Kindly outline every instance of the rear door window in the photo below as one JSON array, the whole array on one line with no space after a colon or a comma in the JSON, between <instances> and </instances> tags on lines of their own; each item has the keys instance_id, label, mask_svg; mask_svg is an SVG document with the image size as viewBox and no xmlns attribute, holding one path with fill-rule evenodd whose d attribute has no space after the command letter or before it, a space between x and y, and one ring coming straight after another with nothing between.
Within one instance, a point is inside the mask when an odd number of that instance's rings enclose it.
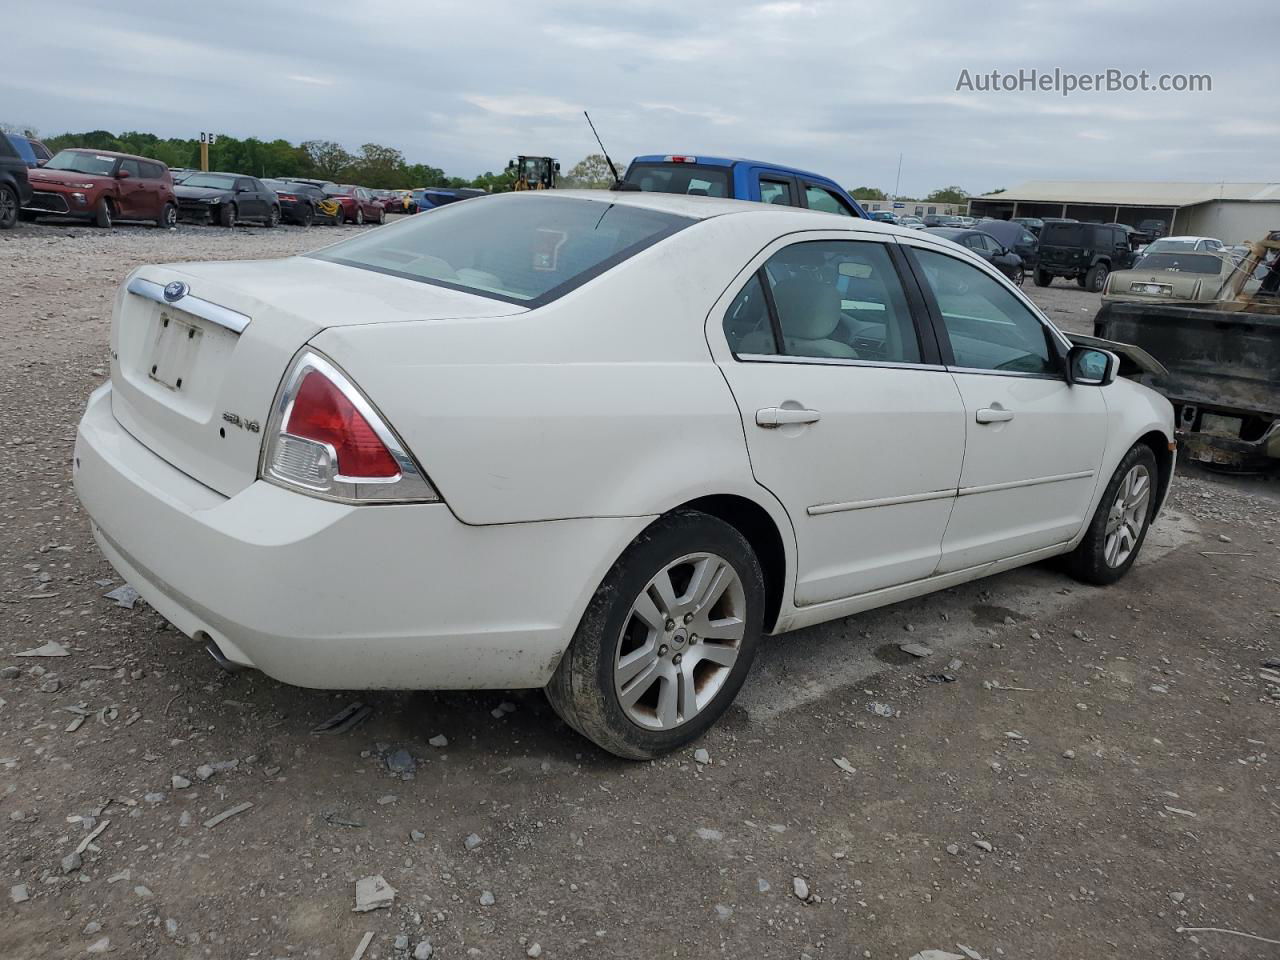
<instances>
[{"instance_id":1,"label":"rear door window","mask_svg":"<svg viewBox=\"0 0 1280 960\"><path fill-rule=\"evenodd\" d=\"M842 200L829 190L820 186L812 184L805 184L805 195L807 206L811 209L853 217L853 213Z\"/></svg>"},{"instance_id":2,"label":"rear door window","mask_svg":"<svg viewBox=\"0 0 1280 960\"><path fill-rule=\"evenodd\" d=\"M914 321L900 277L884 244L863 241L823 240L795 243L774 254L734 301L724 319L726 337L736 354L780 354L792 357L898 363L921 363L921 351ZM768 299L762 298L761 275L768 286Z\"/></svg>"},{"instance_id":3,"label":"rear door window","mask_svg":"<svg viewBox=\"0 0 1280 960\"><path fill-rule=\"evenodd\" d=\"M120 162L119 170L128 173L131 178L140 178L142 175L139 162L132 159L125 159Z\"/></svg>"},{"instance_id":4,"label":"rear door window","mask_svg":"<svg viewBox=\"0 0 1280 960\"><path fill-rule=\"evenodd\" d=\"M760 201L764 203L773 203L787 205L796 205L791 182L761 176L759 180Z\"/></svg>"}]
</instances>

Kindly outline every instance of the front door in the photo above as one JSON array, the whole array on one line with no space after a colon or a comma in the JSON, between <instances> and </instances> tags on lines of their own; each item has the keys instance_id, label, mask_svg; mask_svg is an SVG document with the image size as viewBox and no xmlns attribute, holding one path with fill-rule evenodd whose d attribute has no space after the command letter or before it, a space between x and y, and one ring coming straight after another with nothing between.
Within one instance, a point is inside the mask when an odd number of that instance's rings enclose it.
<instances>
[{"instance_id":1,"label":"front door","mask_svg":"<svg viewBox=\"0 0 1280 960\"><path fill-rule=\"evenodd\" d=\"M831 601L930 576L936 567L962 464L965 427L961 400L952 377L939 365L936 347L917 289L904 281L905 257L880 235L843 232L805 234L813 239L786 238L765 249L709 317L709 342L739 406L755 479L781 500L794 525L798 551L795 603L800 606Z\"/></svg>"},{"instance_id":2,"label":"front door","mask_svg":"<svg viewBox=\"0 0 1280 960\"><path fill-rule=\"evenodd\" d=\"M147 186L143 179L138 161L131 159L122 159L117 171L128 175L124 178L116 179L119 215L119 219L132 219L145 217L148 211L147 194Z\"/></svg>"},{"instance_id":3,"label":"front door","mask_svg":"<svg viewBox=\"0 0 1280 960\"><path fill-rule=\"evenodd\" d=\"M1101 391L1068 385L1064 371L1065 343L1008 284L962 258L913 240L908 243L935 316L942 355L963 398L967 439L957 498L943 542L940 574L1012 557L1069 541L1084 524L1105 447L1107 412Z\"/></svg>"}]
</instances>

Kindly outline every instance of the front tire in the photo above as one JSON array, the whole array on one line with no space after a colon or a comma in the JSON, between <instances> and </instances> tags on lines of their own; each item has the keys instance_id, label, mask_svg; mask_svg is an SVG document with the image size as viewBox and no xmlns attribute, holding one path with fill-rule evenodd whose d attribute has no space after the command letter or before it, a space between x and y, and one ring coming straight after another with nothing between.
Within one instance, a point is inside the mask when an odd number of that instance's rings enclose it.
<instances>
[{"instance_id":1,"label":"front tire","mask_svg":"<svg viewBox=\"0 0 1280 960\"><path fill-rule=\"evenodd\" d=\"M1119 464L1105 491L1083 540L1067 557L1068 570L1076 578L1088 583L1103 585L1114 583L1126 574L1135 561L1147 534L1155 508L1158 471L1155 455L1145 443L1138 443L1131 448Z\"/></svg>"},{"instance_id":2,"label":"front tire","mask_svg":"<svg viewBox=\"0 0 1280 960\"><path fill-rule=\"evenodd\" d=\"M650 759L675 750L702 735L725 712L746 678L762 632L765 595L761 568L753 549L739 531L715 517L692 510L680 510L657 520L631 543L598 587L546 691L553 708L566 723L607 751L626 759Z\"/></svg>"},{"instance_id":3,"label":"front tire","mask_svg":"<svg viewBox=\"0 0 1280 960\"><path fill-rule=\"evenodd\" d=\"M1054 276L1046 271L1037 269L1035 273L1035 285L1041 287L1048 287L1052 282Z\"/></svg>"},{"instance_id":4,"label":"front tire","mask_svg":"<svg viewBox=\"0 0 1280 960\"><path fill-rule=\"evenodd\" d=\"M315 217L315 212L313 207L308 204L304 208L300 221L300 226L309 227L313 225Z\"/></svg>"},{"instance_id":5,"label":"front tire","mask_svg":"<svg viewBox=\"0 0 1280 960\"><path fill-rule=\"evenodd\" d=\"M362 207L357 207L354 221L356 225L363 225L365 221Z\"/></svg>"},{"instance_id":6,"label":"front tire","mask_svg":"<svg viewBox=\"0 0 1280 960\"><path fill-rule=\"evenodd\" d=\"M225 203L219 206L218 219L220 226L228 228L233 227L237 218L237 211L235 205L231 203Z\"/></svg>"},{"instance_id":7,"label":"front tire","mask_svg":"<svg viewBox=\"0 0 1280 960\"><path fill-rule=\"evenodd\" d=\"M102 197L98 201L95 207L93 217L93 222L97 227L107 229L111 228L112 224L112 212L110 204L106 197Z\"/></svg>"}]
</instances>

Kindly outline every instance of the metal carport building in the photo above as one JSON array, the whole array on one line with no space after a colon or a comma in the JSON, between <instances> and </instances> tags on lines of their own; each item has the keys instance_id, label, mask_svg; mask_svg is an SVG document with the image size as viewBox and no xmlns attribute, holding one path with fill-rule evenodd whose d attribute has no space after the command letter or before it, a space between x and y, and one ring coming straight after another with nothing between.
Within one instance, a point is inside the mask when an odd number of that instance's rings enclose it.
<instances>
[{"instance_id":1,"label":"metal carport building","mask_svg":"<svg viewBox=\"0 0 1280 960\"><path fill-rule=\"evenodd\" d=\"M1115 222L1136 226L1140 221L1154 219L1167 221L1170 235L1199 235L1215 237L1228 244L1256 240L1270 230L1280 229L1280 183L1076 181L1030 181L1000 193L971 198L969 210L970 216L1003 219L1018 217L1055 217L1108 223Z\"/></svg>"}]
</instances>

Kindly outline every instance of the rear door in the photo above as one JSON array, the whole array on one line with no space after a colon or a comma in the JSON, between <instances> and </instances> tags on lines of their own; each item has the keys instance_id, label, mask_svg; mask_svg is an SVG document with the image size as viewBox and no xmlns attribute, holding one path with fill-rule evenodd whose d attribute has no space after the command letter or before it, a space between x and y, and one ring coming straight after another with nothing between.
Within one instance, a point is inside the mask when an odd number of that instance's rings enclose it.
<instances>
[{"instance_id":1,"label":"rear door","mask_svg":"<svg viewBox=\"0 0 1280 960\"><path fill-rule=\"evenodd\" d=\"M795 604L802 606L832 601L931 576L937 566L964 454L964 412L954 380L939 363L931 327L919 328L925 309L898 249L879 234L807 232L779 239L755 257L708 317L708 341L740 409L754 476L784 504L797 534L798 558Z\"/></svg>"},{"instance_id":2,"label":"rear door","mask_svg":"<svg viewBox=\"0 0 1280 960\"><path fill-rule=\"evenodd\" d=\"M939 573L947 573L1024 554L1068 542L1084 524L1106 443L1107 412L1102 390L1070 387L1063 372L1064 343L1005 280L996 278L969 259L913 239L904 239L933 315L942 358L952 375L964 403L965 452L958 492L943 542Z\"/></svg>"}]
</instances>

